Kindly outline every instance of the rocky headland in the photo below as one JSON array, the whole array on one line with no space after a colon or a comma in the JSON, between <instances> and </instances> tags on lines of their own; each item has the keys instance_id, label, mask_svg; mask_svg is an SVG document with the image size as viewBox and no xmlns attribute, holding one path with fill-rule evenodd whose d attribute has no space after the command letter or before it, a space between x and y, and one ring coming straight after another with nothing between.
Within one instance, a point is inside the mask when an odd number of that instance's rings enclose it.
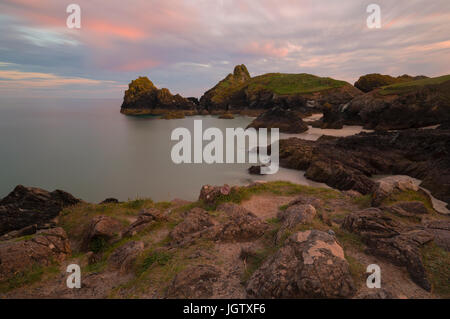
<instances>
[{"instance_id":1,"label":"rocky headland","mask_svg":"<svg viewBox=\"0 0 450 319\"><path fill-rule=\"evenodd\" d=\"M324 109L324 118L316 125L325 128L329 127L336 128L341 128L345 125L363 125L366 129L387 130L417 128L431 126L449 122L450 120L450 74L445 76L398 83L375 89L365 94L356 97L347 103L338 106L334 105Z\"/></svg>"},{"instance_id":2,"label":"rocky headland","mask_svg":"<svg viewBox=\"0 0 450 319\"><path fill-rule=\"evenodd\" d=\"M139 77L138 79L134 80L129 84L129 88L125 91L123 103L121 107L121 113L128 115L144 115L146 114L159 115L174 111L195 112L198 101L194 98L184 98L178 94L174 95L166 88L159 89L146 77Z\"/></svg>"},{"instance_id":3,"label":"rocky headland","mask_svg":"<svg viewBox=\"0 0 450 319\"><path fill-rule=\"evenodd\" d=\"M19 219L12 231L0 238L0 297L5 298L306 298L449 298L450 218L436 212L426 194L413 188L410 181L402 180L388 186L380 182L366 196L357 192L308 187L284 182L256 183L246 186L203 186L197 201L154 202L148 198L124 202L109 199L100 204L74 202L62 209L46 229L34 228L24 233L20 229L27 226ZM81 289L67 289L66 284L66 266L75 263L82 268ZM376 264L382 268L382 289L366 288L366 266ZM24 187L21 192L14 191L8 198L8 204L19 205L46 191ZM36 202L35 213L46 214L53 205L54 199L45 195Z\"/></svg>"}]
</instances>

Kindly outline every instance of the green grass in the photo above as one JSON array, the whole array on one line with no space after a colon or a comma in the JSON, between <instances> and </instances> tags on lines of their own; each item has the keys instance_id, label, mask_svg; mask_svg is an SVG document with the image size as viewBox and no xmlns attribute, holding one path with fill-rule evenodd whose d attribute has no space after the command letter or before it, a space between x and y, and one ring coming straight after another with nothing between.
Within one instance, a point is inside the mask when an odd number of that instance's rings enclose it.
<instances>
[{"instance_id":1,"label":"green grass","mask_svg":"<svg viewBox=\"0 0 450 319\"><path fill-rule=\"evenodd\" d=\"M305 94L312 93L335 88L339 88L350 84L344 81L341 81L326 77L320 77L313 75L304 73L300 74L270 73L254 77L243 83L235 81L233 77L228 77L221 81L215 88L214 95L212 98L213 102L220 103L241 90L246 90L249 92L254 92L262 90L267 90L280 95Z\"/></svg>"},{"instance_id":2,"label":"green grass","mask_svg":"<svg viewBox=\"0 0 450 319\"><path fill-rule=\"evenodd\" d=\"M164 266L168 264L172 257L172 254L171 254L167 252L152 252L151 254L144 258L140 264L137 268L137 273L138 277L140 275L149 269L155 263L160 266Z\"/></svg>"},{"instance_id":3,"label":"green grass","mask_svg":"<svg viewBox=\"0 0 450 319\"><path fill-rule=\"evenodd\" d=\"M295 184L283 181L272 181L274 182L262 183L249 187L241 187L236 190L233 189L229 195L221 195L216 201L214 205L204 208L210 210L215 210L219 204L226 202L240 203L245 200L249 200L252 195L267 193L269 193L280 196L288 196L301 194L317 196L318 198L325 199L334 199L342 196L340 192L332 189L324 188L319 188Z\"/></svg>"},{"instance_id":4,"label":"green grass","mask_svg":"<svg viewBox=\"0 0 450 319\"><path fill-rule=\"evenodd\" d=\"M444 298L450 298L450 253L439 247L436 244L432 243L425 246L421 249L423 263L427 273L430 281L432 285L432 291L437 294Z\"/></svg>"},{"instance_id":5,"label":"green grass","mask_svg":"<svg viewBox=\"0 0 450 319\"><path fill-rule=\"evenodd\" d=\"M353 198L353 202L360 208L362 209L371 207L372 195L370 194L366 195L363 195Z\"/></svg>"},{"instance_id":6,"label":"green grass","mask_svg":"<svg viewBox=\"0 0 450 319\"><path fill-rule=\"evenodd\" d=\"M423 86L440 84L450 80L450 75L445 75L443 76L437 77L424 79L402 83L398 83L382 87L379 92L381 95L385 95L400 94L409 92Z\"/></svg>"},{"instance_id":7,"label":"green grass","mask_svg":"<svg viewBox=\"0 0 450 319\"><path fill-rule=\"evenodd\" d=\"M349 84L346 82L337 80L327 77L320 77L313 75L304 73L300 74L269 73L252 78L249 82L248 89L251 91L265 89L280 95L286 95L308 93L312 93L335 88L339 88Z\"/></svg>"},{"instance_id":8,"label":"green grass","mask_svg":"<svg viewBox=\"0 0 450 319\"><path fill-rule=\"evenodd\" d=\"M53 274L58 273L59 269L56 263L48 267L41 266L41 265L36 264L32 266L30 270L22 272L17 273L13 276L4 281L0 282L0 293L5 293L10 291L14 289L33 284L42 280L44 276L48 275L49 276Z\"/></svg>"},{"instance_id":9,"label":"green grass","mask_svg":"<svg viewBox=\"0 0 450 319\"><path fill-rule=\"evenodd\" d=\"M382 203L383 204L387 206L391 205L397 202L404 201L408 202L411 201L419 201L423 203L427 209L432 213L433 209L432 203L429 197L422 191L418 191L418 192L411 190L406 190L408 191L396 192L395 192L385 199Z\"/></svg>"}]
</instances>

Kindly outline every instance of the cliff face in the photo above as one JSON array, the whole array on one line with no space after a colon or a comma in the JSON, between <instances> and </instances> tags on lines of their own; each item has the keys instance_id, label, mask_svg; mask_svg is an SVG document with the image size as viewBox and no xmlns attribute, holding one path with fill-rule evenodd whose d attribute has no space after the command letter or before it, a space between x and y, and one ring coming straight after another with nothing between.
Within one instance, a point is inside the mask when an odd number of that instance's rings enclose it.
<instances>
[{"instance_id":1,"label":"cliff face","mask_svg":"<svg viewBox=\"0 0 450 319\"><path fill-rule=\"evenodd\" d=\"M121 108L121 112L127 114L149 113L156 112L160 113L163 110L194 110L196 105L194 101L183 97L178 94L174 95L166 88L159 89L146 77L140 77L137 79L132 81L129 85L129 89L125 91L124 101Z\"/></svg>"},{"instance_id":2,"label":"cliff face","mask_svg":"<svg viewBox=\"0 0 450 319\"><path fill-rule=\"evenodd\" d=\"M324 114L323 125L342 127L343 124L360 124L369 129L401 129L414 128L434 125L450 121L450 75L396 84L395 84L378 89L354 98L351 102L346 105L331 108Z\"/></svg>"},{"instance_id":3,"label":"cliff face","mask_svg":"<svg viewBox=\"0 0 450 319\"><path fill-rule=\"evenodd\" d=\"M250 77L246 67L243 64L235 67L234 72L221 81L214 87L206 92L200 100L200 105L204 108L211 112L222 111L229 111L247 109L269 109L276 106L284 108L288 108L307 113L313 111L319 111L322 105L326 103L338 105L349 102L353 97L363 94L358 90L347 82L335 80L330 78L323 78L308 74L294 74L270 73L254 77Z\"/></svg>"}]
</instances>

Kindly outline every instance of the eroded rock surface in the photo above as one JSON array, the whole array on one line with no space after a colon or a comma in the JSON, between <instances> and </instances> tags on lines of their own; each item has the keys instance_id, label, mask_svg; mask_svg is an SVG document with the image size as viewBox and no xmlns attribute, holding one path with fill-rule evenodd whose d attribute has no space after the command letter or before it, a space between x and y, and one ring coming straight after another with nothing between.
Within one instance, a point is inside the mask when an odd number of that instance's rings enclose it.
<instances>
[{"instance_id":1,"label":"eroded rock surface","mask_svg":"<svg viewBox=\"0 0 450 319\"><path fill-rule=\"evenodd\" d=\"M251 277L246 288L249 297L256 298L344 298L352 296L355 290L343 249L332 236L324 232L313 230L311 231L297 232L290 237L279 251L269 258Z\"/></svg>"}]
</instances>

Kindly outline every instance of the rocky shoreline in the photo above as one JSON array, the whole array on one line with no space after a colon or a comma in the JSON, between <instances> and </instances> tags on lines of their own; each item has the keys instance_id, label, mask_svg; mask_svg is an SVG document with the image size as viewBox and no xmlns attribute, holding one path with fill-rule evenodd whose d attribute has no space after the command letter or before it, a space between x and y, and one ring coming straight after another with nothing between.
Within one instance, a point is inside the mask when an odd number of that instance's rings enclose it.
<instances>
[{"instance_id":1,"label":"rocky shoreline","mask_svg":"<svg viewBox=\"0 0 450 319\"><path fill-rule=\"evenodd\" d=\"M450 218L433 210L429 197L408 179L376 183L371 193L363 195L355 191L341 191L297 185L286 182L254 183L247 186L203 186L196 202L178 200L156 203L147 198L122 203L110 198L99 204L91 204L65 196L67 200L57 202L61 210L55 216L55 192L19 186L1 202L28 209L16 211L18 224L10 224L13 229L0 237L0 297L6 298L294 298L449 298L450 234ZM383 272L382 289L370 290L365 285L367 264L379 264ZM82 268L82 288L67 289L65 266L74 263ZM35 215L25 227L21 215L33 211ZM0 210L0 223L11 218Z\"/></svg>"}]
</instances>

